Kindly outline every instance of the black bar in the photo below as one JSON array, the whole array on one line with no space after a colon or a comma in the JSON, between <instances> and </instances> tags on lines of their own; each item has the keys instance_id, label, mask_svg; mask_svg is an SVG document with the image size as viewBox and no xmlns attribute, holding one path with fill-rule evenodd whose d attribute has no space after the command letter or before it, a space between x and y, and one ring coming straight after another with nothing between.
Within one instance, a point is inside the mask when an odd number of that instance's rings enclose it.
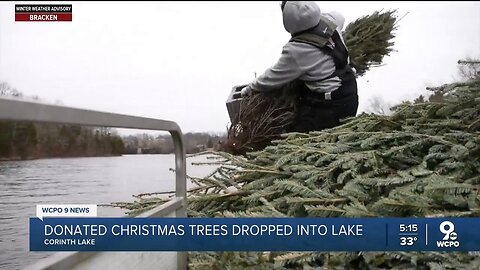
<instances>
[{"instance_id":1,"label":"black bar","mask_svg":"<svg viewBox=\"0 0 480 270\"><path fill-rule=\"evenodd\" d=\"M72 5L70 4L53 4L47 5L49 4L28 5L16 4L15 7L15 13L50 13L48 12L57 13L72 13Z\"/></svg>"}]
</instances>

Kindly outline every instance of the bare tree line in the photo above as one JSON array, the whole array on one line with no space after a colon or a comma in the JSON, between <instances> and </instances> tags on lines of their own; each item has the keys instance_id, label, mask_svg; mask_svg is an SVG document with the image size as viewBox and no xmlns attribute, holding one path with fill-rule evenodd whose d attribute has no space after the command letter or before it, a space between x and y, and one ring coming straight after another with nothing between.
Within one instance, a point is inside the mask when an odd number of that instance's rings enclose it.
<instances>
[{"instance_id":1,"label":"bare tree line","mask_svg":"<svg viewBox=\"0 0 480 270\"><path fill-rule=\"evenodd\" d=\"M0 160L15 160L32 159L50 157L100 156L121 155L124 151L123 141L114 130L107 128L96 128L68 125L37 123L30 123L7 121L0 121ZM16 89L11 87L8 83L0 83L0 95L20 98L24 98L22 93ZM38 100L40 98L36 97L34 99Z\"/></svg>"},{"instance_id":2,"label":"bare tree line","mask_svg":"<svg viewBox=\"0 0 480 270\"><path fill-rule=\"evenodd\" d=\"M155 136L147 134L138 134L136 135L124 136L123 139L125 146L125 154L164 154L173 153L174 149L173 141L169 135L161 135ZM226 133L218 133L196 132L197 133L190 132L185 134L184 135L184 141L187 154L188 153L195 153L207 150L219 150L221 141L225 140Z\"/></svg>"}]
</instances>

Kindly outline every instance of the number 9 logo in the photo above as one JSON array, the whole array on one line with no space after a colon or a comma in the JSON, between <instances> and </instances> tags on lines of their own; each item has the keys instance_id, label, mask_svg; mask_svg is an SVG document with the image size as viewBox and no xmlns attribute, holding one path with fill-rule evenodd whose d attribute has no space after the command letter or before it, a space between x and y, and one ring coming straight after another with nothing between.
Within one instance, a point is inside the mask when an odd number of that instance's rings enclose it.
<instances>
[{"instance_id":1,"label":"number 9 logo","mask_svg":"<svg viewBox=\"0 0 480 270\"><path fill-rule=\"evenodd\" d=\"M453 223L449 221L445 221L440 224L440 231L445 235L443 238L443 240L450 240L448 239L455 240L457 237L458 236L454 232L455 227ZM454 237L455 239L453 239Z\"/></svg>"}]
</instances>

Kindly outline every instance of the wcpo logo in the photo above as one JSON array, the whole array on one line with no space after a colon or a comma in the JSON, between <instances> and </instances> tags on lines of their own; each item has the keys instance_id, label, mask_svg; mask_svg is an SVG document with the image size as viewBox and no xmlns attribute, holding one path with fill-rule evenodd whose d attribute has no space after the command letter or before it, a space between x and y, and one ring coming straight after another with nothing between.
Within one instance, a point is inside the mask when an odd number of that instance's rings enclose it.
<instances>
[{"instance_id":1,"label":"wcpo logo","mask_svg":"<svg viewBox=\"0 0 480 270\"><path fill-rule=\"evenodd\" d=\"M72 4L39 4L35 5L21 4L15 4L15 21L72 21Z\"/></svg>"},{"instance_id":2,"label":"wcpo logo","mask_svg":"<svg viewBox=\"0 0 480 270\"><path fill-rule=\"evenodd\" d=\"M459 247L460 245L459 241L457 241L458 237L457 233L455 231L455 227L452 221L444 221L439 225L440 232L444 234L443 241L437 241L437 247Z\"/></svg>"}]
</instances>

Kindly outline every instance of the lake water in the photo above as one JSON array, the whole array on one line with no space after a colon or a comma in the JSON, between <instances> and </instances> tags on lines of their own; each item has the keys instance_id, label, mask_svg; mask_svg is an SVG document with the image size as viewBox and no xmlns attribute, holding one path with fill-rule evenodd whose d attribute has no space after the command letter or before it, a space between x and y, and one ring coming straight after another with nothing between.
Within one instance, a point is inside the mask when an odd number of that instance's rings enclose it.
<instances>
[{"instance_id":1,"label":"lake water","mask_svg":"<svg viewBox=\"0 0 480 270\"><path fill-rule=\"evenodd\" d=\"M36 204L106 204L117 201L133 201L132 195L146 192L171 191L175 190L175 174L168 169L174 168L174 155L126 155L119 157L70 158L62 159L46 159L27 161L0 162L0 269L21 269L32 263L54 253L38 252L29 252L29 218L36 216ZM205 157L187 158L187 175L200 177L212 172L215 166L192 166L191 162L206 161ZM115 208L98 207L98 216L110 217L124 215L123 210Z\"/></svg>"}]
</instances>

